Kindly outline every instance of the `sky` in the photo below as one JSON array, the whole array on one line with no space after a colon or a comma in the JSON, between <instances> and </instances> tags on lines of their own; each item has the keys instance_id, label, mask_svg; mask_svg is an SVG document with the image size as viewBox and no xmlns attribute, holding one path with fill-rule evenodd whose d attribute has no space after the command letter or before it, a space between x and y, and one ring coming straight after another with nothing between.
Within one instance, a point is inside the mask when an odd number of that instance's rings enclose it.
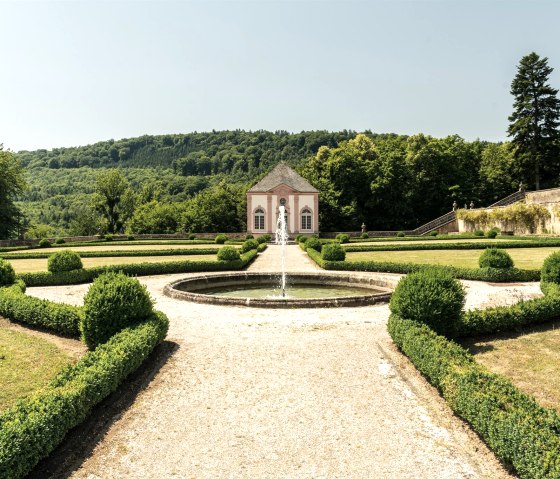
<instances>
[{"instance_id":1,"label":"sky","mask_svg":"<svg viewBox=\"0 0 560 479\"><path fill-rule=\"evenodd\" d=\"M438 137L457 134L467 139L504 140L513 101L509 91L520 58L533 51L548 59L554 70L549 83L560 89L560 1L441 0L437 1L320 1L94 1L0 1L0 143L14 151L90 144L98 141L144 135L232 129L259 130L350 130L412 134L420 132Z\"/></svg>"}]
</instances>

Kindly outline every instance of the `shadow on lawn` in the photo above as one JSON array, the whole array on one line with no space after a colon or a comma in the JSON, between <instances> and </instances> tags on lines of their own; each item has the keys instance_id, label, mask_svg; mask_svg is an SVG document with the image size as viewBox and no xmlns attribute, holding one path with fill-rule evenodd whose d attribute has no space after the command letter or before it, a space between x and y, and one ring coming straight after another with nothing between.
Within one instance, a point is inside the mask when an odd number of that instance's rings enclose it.
<instances>
[{"instance_id":1,"label":"shadow on lawn","mask_svg":"<svg viewBox=\"0 0 560 479\"><path fill-rule=\"evenodd\" d=\"M460 340L460 344L467 349L474 355L495 350L495 346L492 343L496 341L515 339L530 334L556 330L560 329L560 319L556 319L556 320L543 323L530 325L518 328L512 331L488 335L483 335L470 338L465 338Z\"/></svg>"},{"instance_id":2,"label":"shadow on lawn","mask_svg":"<svg viewBox=\"0 0 560 479\"><path fill-rule=\"evenodd\" d=\"M121 418L142 391L147 388L160 370L180 347L177 343L166 341L158 345L141 367L127 378L116 391L94 408L89 417L80 425L69 432L61 445L54 450L48 457L39 463L27 477L29 479L62 479L70 477L91 455L96 446L103 440L112 425Z\"/></svg>"}]
</instances>

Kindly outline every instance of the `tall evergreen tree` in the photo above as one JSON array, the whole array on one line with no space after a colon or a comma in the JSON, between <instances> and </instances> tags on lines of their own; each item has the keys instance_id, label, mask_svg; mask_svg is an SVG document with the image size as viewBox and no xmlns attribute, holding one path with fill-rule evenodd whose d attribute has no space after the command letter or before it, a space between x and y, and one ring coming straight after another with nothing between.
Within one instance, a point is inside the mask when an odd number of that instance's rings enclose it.
<instances>
[{"instance_id":1,"label":"tall evergreen tree","mask_svg":"<svg viewBox=\"0 0 560 479\"><path fill-rule=\"evenodd\" d=\"M515 148L515 157L519 162L524 175L534 175L535 187L539 190L541 182L541 173L545 173L548 179L558 173L560 160L557 156L559 134L558 127L560 123L560 101L557 97L558 90L551 87L548 83L549 76L553 70L547 63L548 59L539 57L536 53L532 52L522 58L519 64L517 73L511 85L511 94L515 97L514 104L514 111L509 118L510 123L507 134L512 137L512 142Z\"/></svg>"}]
</instances>

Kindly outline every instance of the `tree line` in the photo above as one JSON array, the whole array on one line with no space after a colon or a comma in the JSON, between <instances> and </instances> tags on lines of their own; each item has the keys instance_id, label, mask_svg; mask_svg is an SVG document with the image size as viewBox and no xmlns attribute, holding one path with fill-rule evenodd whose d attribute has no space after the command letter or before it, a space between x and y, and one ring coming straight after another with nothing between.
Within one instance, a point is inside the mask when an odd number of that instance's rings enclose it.
<instances>
[{"instance_id":1,"label":"tree line","mask_svg":"<svg viewBox=\"0 0 560 479\"><path fill-rule=\"evenodd\" d=\"M558 133L560 106L556 90L549 85L550 68L547 59L532 53L521 59L511 87L514 102L508 133L512 142L492 143L479 140L467 141L456 135L440 138L420 134L411 136L346 130L338 132L312 131L298 133L236 130L176 135L145 136L117 141L111 140L82 147L12 153L0 149L0 237L13 237L25 229L33 236L111 232L150 233L240 231L246 228L245 191L281 160L286 161L320 190L320 226L322 230L357 230L363 221L371 229L402 229L413 228L450 210L453 203L487 205L517 190L521 182L532 188L558 187L560 172L560 145Z\"/></svg>"}]
</instances>

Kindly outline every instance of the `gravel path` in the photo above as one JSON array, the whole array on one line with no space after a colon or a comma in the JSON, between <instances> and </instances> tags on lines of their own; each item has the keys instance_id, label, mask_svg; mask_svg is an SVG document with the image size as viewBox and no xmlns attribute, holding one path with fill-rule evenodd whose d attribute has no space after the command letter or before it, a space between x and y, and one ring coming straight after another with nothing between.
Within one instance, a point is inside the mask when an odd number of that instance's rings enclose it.
<instances>
[{"instance_id":1,"label":"gravel path","mask_svg":"<svg viewBox=\"0 0 560 479\"><path fill-rule=\"evenodd\" d=\"M394 348L386 332L387 305L353 308L302 310L266 310L185 303L162 296L165 283L188 274L140 278L172 322L168 338L179 347L125 413L117 418L79 470L59 476L77 478L408 478L510 478L479 439L461 421L455 418L436 392ZM498 286L466 281L470 306L503 302L504 293L528 297L538 293L537 284ZM88 285L27 289L33 295L80 305ZM287 263L291 271L305 271L315 267L297 246L290 246ZM250 270L267 271L278 269L278 249L271 247L255 261ZM398 281L398 275L387 275Z\"/></svg>"}]
</instances>

